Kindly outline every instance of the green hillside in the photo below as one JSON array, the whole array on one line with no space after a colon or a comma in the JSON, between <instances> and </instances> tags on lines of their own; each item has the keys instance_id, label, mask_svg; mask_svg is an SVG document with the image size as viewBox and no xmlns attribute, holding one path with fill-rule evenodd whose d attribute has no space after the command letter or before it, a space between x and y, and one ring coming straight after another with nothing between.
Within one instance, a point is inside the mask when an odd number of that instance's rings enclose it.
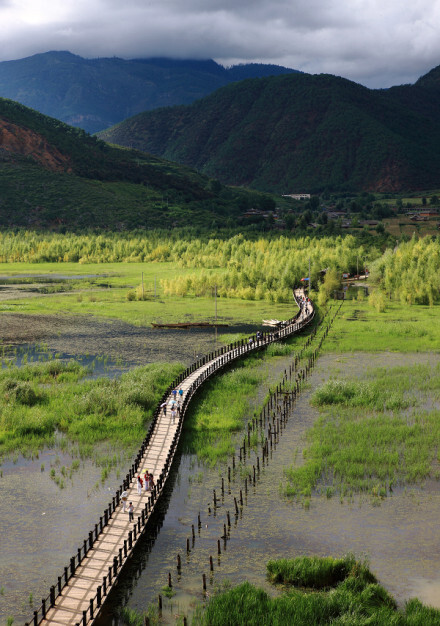
<instances>
[{"instance_id":1,"label":"green hillside","mask_svg":"<svg viewBox=\"0 0 440 626\"><path fill-rule=\"evenodd\" d=\"M98 135L102 138L123 145L129 145L195 168L228 184L243 185L262 190L281 193L330 190L377 191L383 192L435 188L440 184L440 113L437 82L435 78L422 80L412 86L397 87L389 90L371 90L345 79L327 75L292 74L243 81L229 85L190 105L162 109L137 115Z\"/></svg>"},{"instance_id":2,"label":"green hillside","mask_svg":"<svg viewBox=\"0 0 440 626\"><path fill-rule=\"evenodd\" d=\"M154 58L127 60L119 58L104 58L86 59L66 51L52 51L17 60L0 62L0 96L16 101L75 126L94 132L108 127L134 114L159 107L190 103L231 82L246 78L292 72L295 70L272 65L248 64L225 68L211 60L182 60L162 58Z\"/></svg>"},{"instance_id":3,"label":"green hillside","mask_svg":"<svg viewBox=\"0 0 440 626\"><path fill-rule=\"evenodd\" d=\"M0 99L0 227L82 228L86 227L120 229L166 227L191 225L216 226L234 224L243 202L258 205L260 197L242 190L232 190L192 170L141 152L110 146L79 129L74 128L6 99Z\"/></svg>"}]
</instances>

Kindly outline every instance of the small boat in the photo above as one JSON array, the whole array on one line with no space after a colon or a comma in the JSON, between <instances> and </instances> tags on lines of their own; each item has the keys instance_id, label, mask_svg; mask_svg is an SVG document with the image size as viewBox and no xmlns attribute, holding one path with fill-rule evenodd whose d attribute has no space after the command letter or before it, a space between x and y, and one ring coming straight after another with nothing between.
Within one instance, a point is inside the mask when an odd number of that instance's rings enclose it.
<instances>
[{"instance_id":1,"label":"small boat","mask_svg":"<svg viewBox=\"0 0 440 626\"><path fill-rule=\"evenodd\" d=\"M272 319L273 320L263 320L262 322L264 326L279 327L282 323L281 321Z\"/></svg>"}]
</instances>

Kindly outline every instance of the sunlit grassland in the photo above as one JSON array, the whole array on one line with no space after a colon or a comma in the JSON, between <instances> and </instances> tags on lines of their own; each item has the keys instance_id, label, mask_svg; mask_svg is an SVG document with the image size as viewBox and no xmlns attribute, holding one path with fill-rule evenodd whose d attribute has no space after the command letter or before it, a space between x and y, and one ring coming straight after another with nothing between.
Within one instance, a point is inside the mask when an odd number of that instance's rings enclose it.
<instances>
[{"instance_id":1,"label":"sunlit grassland","mask_svg":"<svg viewBox=\"0 0 440 626\"><path fill-rule=\"evenodd\" d=\"M366 301L359 301L353 300L344 302L341 310L335 321L331 332L323 346L323 352L352 352L356 351L377 352L391 351L400 352L413 352L440 351L440 305L429 306L419 305L407 306L394 301L388 301L384 312L378 312Z\"/></svg>"},{"instance_id":2,"label":"sunlit grassland","mask_svg":"<svg viewBox=\"0 0 440 626\"><path fill-rule=\"evenodd\" d=\"M331 379L316 390L312 398L312 403L320 408L321 415L308 432L302 463L284 470L286 481L281 489L286 496L309 499L314 491L330 497L337 493L342 498L358 493L366 493L378 501L389 494L399 486L420 482L429 477L440 479L438 445L440 434L440 364L418 364L387 369L379 368L365 372L361 380L354 378ZM426 405L433 407L430 411Z\"/></svg>"},{"instance_id":3,"label":"sunlit grassland","mask_svg":"<svg viewBox=\"0 0 440 626\"><path fill-rule=\"evenodd\" d=\"M415 599L408 602L402 609L398 609L395 600L378 582L365 563L355 561L354 557L348 556L341 559L300 557L269 562L267 566L269 576L272 581L284 584L281 593L274 597L265 591L246 582L232 588L222 588L210 598L205 608L199 607L192 624L217 626L245 624L249 626L309 626L313 624L349 624L353 626L372 624L379 626L426 626L440 623L440 611L425 606Z\"/></svg>"},{"instance_id":4,"label":"sunlit grassland","mask_svg":"<svg viewBox=\"0 0 440 626\"><path fill-rule=\"evenodd\" d=\"M36 264L14 263L2 264L0 274L5 275L36 275L40 274L74 276L84 275L84 281L74 281L74 292L59 293L0 301L0 311L17 312L24 314L51 314L66 313L76 315L85 315L90 314L106 318L119 319L135 325L144 326L149 325L153 322L214 321L216 312L214 292L208 297L184 296L164 296L160 280L186 275L190 271L194 273L194 268L190 269L178 267L176 263L155 263L107 263L82 265L77 263L42 263ZM221 323L260 323L266 317L285 319L292 316L293 303L271 303L263 301L231 299L217 297L217 320ZM127 301L127 293L141 284L143 274L146 301ZM213 274L225 271L216 268L208 271ZM66 280L66 286L70 289L70 284ZM98 275L90 279L89 275Z\"/></svg>"},{"instance_id":5,"label":"sunlit grassland","mask_svg":"<svg viewBox=\"0 0 440 626\"><path fill-rule=\"evenodd\" d=\"M280 360L294 354L306 340L298 335L281 344L273 344L264 351L246 358L237 362L225 373L207 381L190 406L185 425L184 443L186 450L197 455L202 460L212 465L223 460L234 452L236 443L234 437L261 407L267 396L269 387L274 382L273 375ZM263 394L260 402L256 401L257 392L262 385L267 385L267 393ZM254 433L250 444L255 446L258 442L258 435Z\"/></svg>"},{"instance_id":6,"label":"sunlit grassland","mask_svg":"<svg viewBox=\"0 0 440 626\"><path fill-rule=\"evenodd\" d=\"M105 378L94 380L86 379L87 370L74 362L64 364L55 360L47 363L8 368L0 371L0 457L20 454L36 454L46 446L56 446L74 455L95 457L98 461L113 451L118 455L131 454L142 439L153 412L169 382L184 368L180 365L159 363L136 369L113 380ZM102 443L109 449L104 450Z\"/></svg>"}]
</instances>

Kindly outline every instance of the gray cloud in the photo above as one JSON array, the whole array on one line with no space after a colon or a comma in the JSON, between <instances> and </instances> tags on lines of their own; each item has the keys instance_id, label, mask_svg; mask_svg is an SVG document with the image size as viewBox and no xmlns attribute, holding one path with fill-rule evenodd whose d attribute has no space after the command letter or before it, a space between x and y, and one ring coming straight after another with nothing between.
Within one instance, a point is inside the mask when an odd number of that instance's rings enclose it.
<instances>
[{"instance_id":1,"label":"gray cloud","mask_svg":"<svg viewBox=\"0 0 440 626\"><path fill-rule=\"evenodd\" d=\"M213 58L226 65L254 61L280 64L312 73L330 73L340 75L369 86L386 86L414 81L419 76L440 63L440 3L436 0L414 0L409 4L396 0L359 0L349 3L344 0L272 0L184 0L62 0L0 0L0 60L13 59L48 50L63 49L88 57L101 56L119 56L127 58L153 56L170 56L180 58Z\"/></svg>"}]
</instances>

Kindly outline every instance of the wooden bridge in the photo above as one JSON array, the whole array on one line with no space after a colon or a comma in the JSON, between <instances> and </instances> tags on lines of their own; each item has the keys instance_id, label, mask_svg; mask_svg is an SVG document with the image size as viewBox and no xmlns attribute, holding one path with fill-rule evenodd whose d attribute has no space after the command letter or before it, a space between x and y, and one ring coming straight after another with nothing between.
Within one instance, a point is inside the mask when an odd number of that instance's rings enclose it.
<instances>
[{"instance_id":1,"label":"wooden bridge","mask_svg":"<svg viewBox=\"0 0 440 626\"><path fill-rule=\"evenodd\" d=\"M297 333L311 322L314 316L313 304L308 303L308 308L301 306L303 290L296 290L294 296L300 310L294 317L272 332L233 343L203 357L193 364L170 385L155 411L154 416L140 450L125 479L101 517L58 578L57 584L51 587L49 595L43 600L39 610L35 610L32 621L25 624L43 625L84 626L93 623L110 589L116 582L126 561L130 556L152 513L165 485L179 440L187 407L199 387L211 376L241 356L264 348L271 343ZM138 493L137 478L139 474L143 476L146 470L153 474L156 484L152 490ZM182 389L180 416L172 420L170 403L174 398L173 389ZM134 519L130 523L128 512L122 511L121 494L125 491L134 508ZM168 406L165 415L163 409L164 402Z\"/></svg>"}]
</instances>

